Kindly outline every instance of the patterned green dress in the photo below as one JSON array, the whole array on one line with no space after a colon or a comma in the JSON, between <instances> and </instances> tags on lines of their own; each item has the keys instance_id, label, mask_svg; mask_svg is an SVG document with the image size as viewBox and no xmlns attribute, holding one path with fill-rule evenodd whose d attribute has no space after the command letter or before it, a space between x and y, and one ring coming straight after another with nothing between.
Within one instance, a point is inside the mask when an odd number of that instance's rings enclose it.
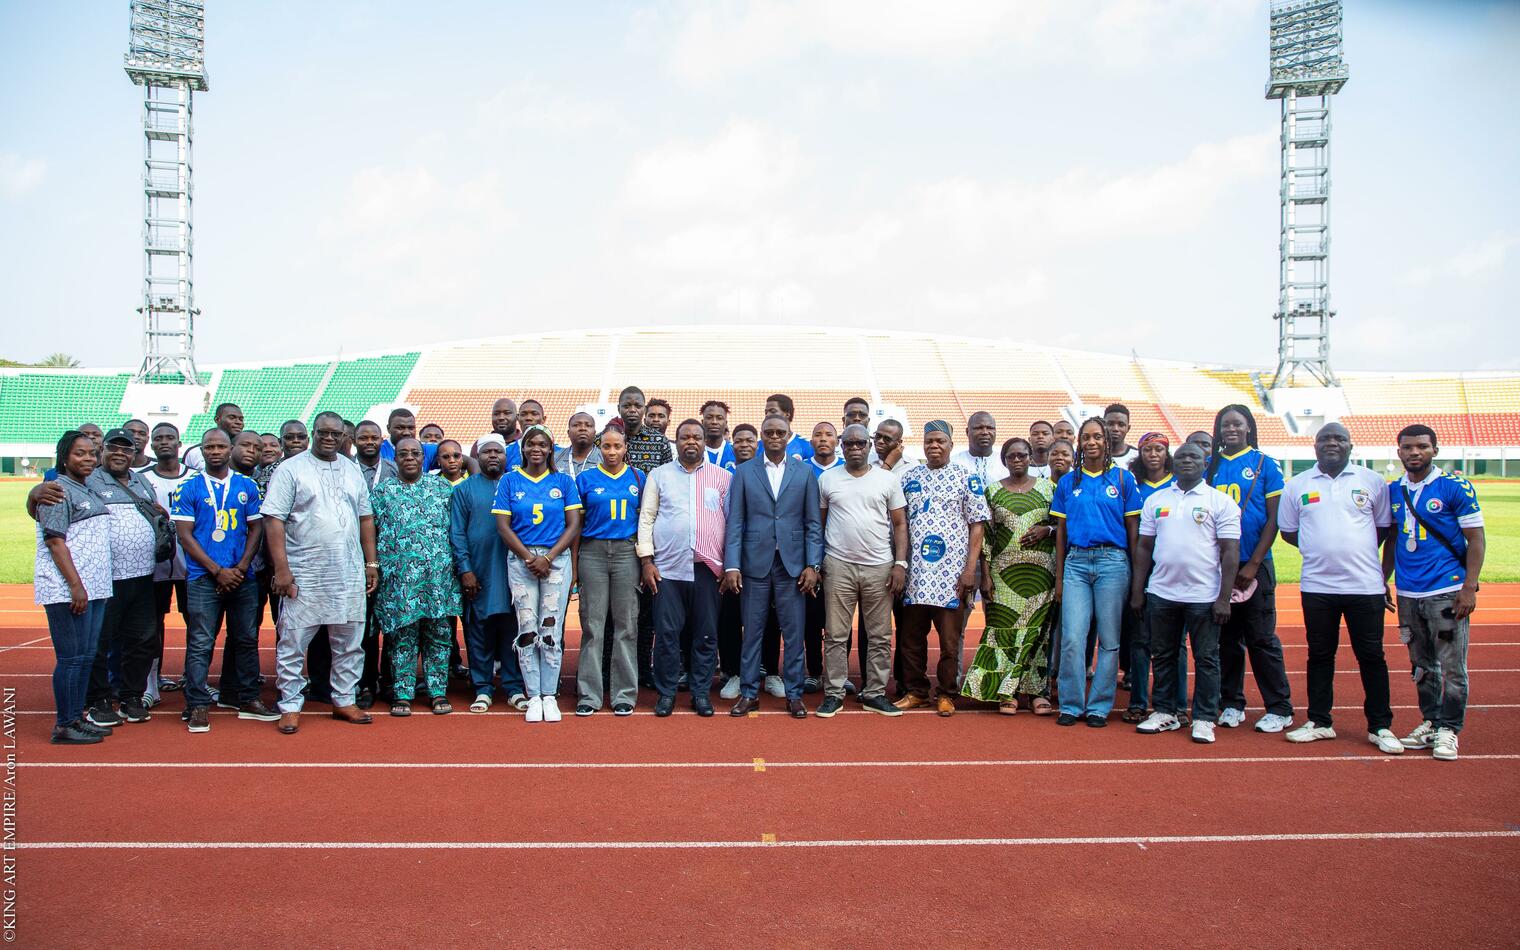
<instances>
[{"instance_id":1,"label":"patterned green dress","mask_svg":"<svg viewBox=\"0 0 1520 950\"><path fill-rule=\"evenodd\" d=\"M381 482L370 495L377 535L377 554L381 566L376 608L382 629L388 633L421 620L458 616L462 610L460 588L454 572L449 538L450 516L449 503L453 488L443 478L423 477L410 485L398 478Z\"/></svg>"},{"instance_id":2,"label":"patterned green dress","mask_svg":"<svg viewBox=\"0 0 1520 950\"><path fill-rule=\"evenodd\" d=\"M984 534L984 556L991 572L993 596L986 608L987 626L964 682L962 694L981 701L1009 702L1019 695L1043 695L1047 688L1049 635L1047 619L1052 605L1054 582L1054 538L1024 549L1017 543L1027 530L1047 520L1055 486L1049 479L1037 478L1029 492L1011 492L1000 483L994 483L985 491L993 519Z\"/></svg>"}]
</instances>

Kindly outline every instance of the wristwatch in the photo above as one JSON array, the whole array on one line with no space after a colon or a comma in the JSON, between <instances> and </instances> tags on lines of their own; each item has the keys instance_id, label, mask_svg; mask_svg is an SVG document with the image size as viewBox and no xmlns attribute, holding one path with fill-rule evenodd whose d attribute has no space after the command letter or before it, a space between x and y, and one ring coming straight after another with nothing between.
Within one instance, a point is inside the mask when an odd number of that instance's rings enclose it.
<instances>
[{"instance_id":1,"label":"wristwatch","mask_svg":"<svg viewBox=\"0 0 1520 950\"><path fill-rule=\"evenodd\" d=\"M893 562L895 567L900 567L906 570L909 566L908 561L898 560Z\"/></svg>"},{"instance_id":2,"label":"wristwatch","mask_svg":"<svg viewBox=\"0 0 1520 950\"><path fill-rule=\"evenodd\" d=\"M379 562L365 562L364 566L367 568L374 568L378 569L380 566Z\"/></svg>"}]
</instances>

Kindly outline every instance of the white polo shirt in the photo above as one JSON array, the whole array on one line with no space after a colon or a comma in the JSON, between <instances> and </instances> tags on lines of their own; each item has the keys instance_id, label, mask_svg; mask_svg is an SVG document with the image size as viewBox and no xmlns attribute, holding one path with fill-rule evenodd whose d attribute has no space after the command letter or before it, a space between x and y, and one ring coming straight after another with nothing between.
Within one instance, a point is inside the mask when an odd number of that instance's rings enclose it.
<instances>
[{"instance_id":1,"label":"white polo shirt","mask_svg":"<svg viewBox=\"0 0 1520 950\"><path fill-rule=\"evenodd\" d=\"M1298 546L1303 557L1300 586L1303 593L1381 595L1385 588L1377 535L1378 529L1392 524L1388 486L1379 474L1363 466L1351 464L1333 479L1316 466L1292 478L1283 491L1277 517L1281 532L1298 532Z\"/></svg>"},{"instance_id":2,"label":"white polo shirt","mask_svg":"<svg viewBox=\"0 0 1520 950\"><path fill-rule=\"evenodd\" d=\"M1220 594L1221 574L1218 540L1241 537L1241 514L1238 505L1218 489L1201 481L1185 492L1174 482L1152 493L1143 506L1139 531L1142 536L1155 538L1153 570L1146 590L1161 598L1178 603L1197 604L1214 602Z\"/></svg>"}]
</instances>

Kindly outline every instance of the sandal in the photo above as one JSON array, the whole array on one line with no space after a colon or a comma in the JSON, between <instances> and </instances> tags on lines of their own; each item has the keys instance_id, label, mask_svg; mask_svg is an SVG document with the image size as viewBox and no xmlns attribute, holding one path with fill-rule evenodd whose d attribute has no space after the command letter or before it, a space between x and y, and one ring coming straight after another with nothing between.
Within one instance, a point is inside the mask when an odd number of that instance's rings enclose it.
<instances>
[{"instance_id":1,"label":"sandal","mask_svg":"<svg viewBox=\"0 0 1520 950\"><path fill-rule=\"evenodd\" d=\"M1144 708L1136 707L1130 707L1125 710L1121 717L1122 721L1129 723L1138 723L1144 721L1148 715Z\"/></svg>"},{"instance_id":2,"label":"sandal","mask_svg":"<svg viewBox=\"0 0 1520 950\"><path fill-rule=\"evenodd\" d=\"M1012 716L1017 714L1019 710L1017 701L1013 700L999 702L998 711L1001 714Z\"/></svg>"},{"instance_id":3,"label":"sandal","mask_svg":"<svg viewBox=\"0 0 1520 950\"><path fill-rule=\"evenodd\" d=\"M1035 697L1032 702L1032 711L1035 716L1051 716L1054 712L1054 706L1046 697Z\"/></svg>"},{"instance_id":4,"label":"sandal","mask_svg":"<svg viewBox=\"0 0 1520 950\"><path fill-rule=\"evenodd\" d=\"M445 715L453 712L453 708L446 698L442 696L438 696L433 699L431 705L431 710L434 715Z\"/></svg>"},{"instance_id":5,"label":"sandal","mask_svg":"<svg viewBox=\"0 0 1520 950\"><path fill-rule=\"evenodd\" d=\"M492 704L492 698L488 695L483 694L475 697L469 709L470 713L484 713L488 711Z\"/></svg>"},{"instance_id":6,"label":"sandal","mask_svg":"<svg viewBox=\"0 0 1520 950\"><path fill-rule=\"evenodd\" d=\"M391 703L390 710L390 715L394 717L406 717L411 715L411 702L403 700L398 700Z\"/></svg>"}]
</instances>

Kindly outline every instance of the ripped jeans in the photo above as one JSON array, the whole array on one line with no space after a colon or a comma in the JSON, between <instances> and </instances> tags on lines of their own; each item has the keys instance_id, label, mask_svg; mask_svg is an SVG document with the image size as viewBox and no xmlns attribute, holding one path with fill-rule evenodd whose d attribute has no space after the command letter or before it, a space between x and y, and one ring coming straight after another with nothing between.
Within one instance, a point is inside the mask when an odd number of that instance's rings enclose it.
<instances>
[{"instance_id":1,"label":"ripped jeans","mask_svg":"<svg viewBox=\"0 0 1520 950\"><path fill-rule=\"evenodd\" d=\"M535 576L521 559L510 552L508 558L508 579L518 623L518 635L514 644L519 657L526 695L530 698L557 695L563 650L562 631L572 585L571 555L568 549L552 561L549 575L543 579ZM550 548L529 546L527 550L536 555L546 555Z\"/></svg>"}]
</instances>

